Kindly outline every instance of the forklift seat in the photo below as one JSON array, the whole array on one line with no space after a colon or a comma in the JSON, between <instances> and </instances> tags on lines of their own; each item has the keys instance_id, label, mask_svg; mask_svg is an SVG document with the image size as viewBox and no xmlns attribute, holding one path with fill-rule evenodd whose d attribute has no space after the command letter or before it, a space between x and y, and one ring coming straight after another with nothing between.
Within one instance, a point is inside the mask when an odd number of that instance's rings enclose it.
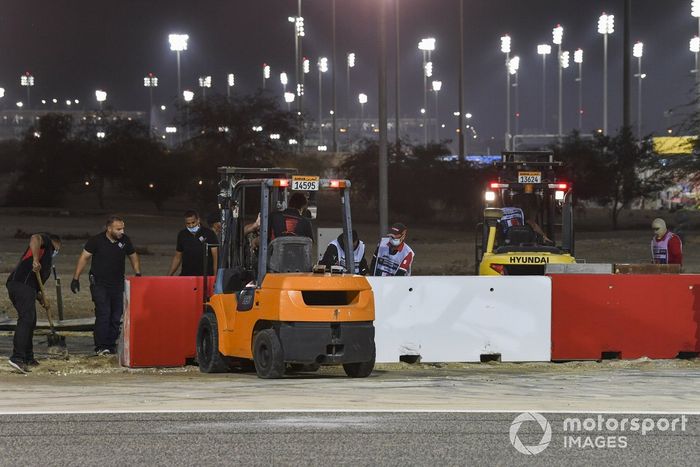
<instances>
[{"instance_id":1,"label":"forklift seat","mask_svg":"<svg viewBox=\"0 0 700 467\"><path fill-rule=\"evenodd\" d=\"M311 239L307 237L297 236L285 236L276 238L270 242L268 254L268 271L277 273L292 272L312 272L313 265L312 258L312 249L313 243Z\"/></svg>"}]
</instances>

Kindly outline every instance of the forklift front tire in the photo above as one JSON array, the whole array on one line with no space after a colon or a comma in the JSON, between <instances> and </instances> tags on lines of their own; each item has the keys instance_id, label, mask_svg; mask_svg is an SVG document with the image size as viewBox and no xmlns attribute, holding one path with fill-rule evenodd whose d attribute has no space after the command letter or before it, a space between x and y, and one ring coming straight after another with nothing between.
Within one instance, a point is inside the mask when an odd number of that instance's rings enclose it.
<instances>
[{"instance_id":1,"label":"forklift front tire","mask_svg":"<svg viewBox=\"0 0 700 467\"><path fill-rule=\"evenodd\" d=\"M258 377L265 379L275 379L282 378L285 372L284 353L278 337L274 329L265 329L260 331L255 335L253 345L253 354L255 367Z\"/></svg>"},{"instance_id":2,"label":"forklift front tire","mask_svg":"<svg viewBox=\"0 0 700 467\"><path fill-rule=\"evenodd\" d=\"M229 366L219 351L218 346L218 325L215 314L206 311L201 318L198 327L196 345L196 353L200 371L204 373L221 373L229 371Z\"/></svg>"}]
</instances>

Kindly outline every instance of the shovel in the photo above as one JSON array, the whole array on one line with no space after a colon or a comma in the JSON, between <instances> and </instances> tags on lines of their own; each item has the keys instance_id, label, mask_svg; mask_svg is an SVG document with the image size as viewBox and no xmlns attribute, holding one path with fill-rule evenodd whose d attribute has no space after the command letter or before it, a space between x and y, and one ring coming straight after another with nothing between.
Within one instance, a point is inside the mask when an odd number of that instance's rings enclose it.
<instances>
[{"instance_id":1,"label":"shovel","mask_svg":"<svg viewBox=\"0 0 700 467\"><path fill-rule=\"evenodd\" d=\"M67 354L67 350L66 346L65 337L56 333L54 326L49 303L46 296L39 271L35 271L36 276L42 298L40 304L46 311L50 329L50 331L47 337L47 341L49 349L49 354Z\"/></svg>"},{"instance_id":2,"label":"shovel","mask_svg":"<svg viewBox=\"0 0 700 467\"><path fill-rule=\"evenodd\" d=\"M52 266L52 270L56 286L57 301L57 305L58 317L60 323L64 318L64 313L62 291L61 282L61 278L57 274L56 266Z\"/></svg>"}]
</instances>

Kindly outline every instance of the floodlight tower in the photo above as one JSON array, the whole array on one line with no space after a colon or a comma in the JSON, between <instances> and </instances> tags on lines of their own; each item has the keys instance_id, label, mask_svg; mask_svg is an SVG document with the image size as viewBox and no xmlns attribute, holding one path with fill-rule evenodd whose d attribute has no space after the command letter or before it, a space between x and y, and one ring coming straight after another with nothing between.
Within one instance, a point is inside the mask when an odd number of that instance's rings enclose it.
<instances>
[{"instance_id":1,"label":"floodlight tower","mask_svg":"<svg viewBox=\"0 0 700 467\"><path fill-rule=\"evenodd\" d=\"M603 134L608 135L608 77L607 79L608 71L608 36L614 32L614 15L608 15L604 13L599 17L598 24L598 33L603 34L604 44L604 49L603 88Z\"/></svg>"},{"instance_id":2,"label":"floodlight tower","mask_svg":"<svg viewBox=\"0 0 700 467\"><path fill-rule=\"evenodd\" d=\"M642 81L647 75L642 73L642 62L643 50L644 46L642 42L639 41L634 44L633 49L633 56L637 58L638 64L638 71L635 75L638 79L638 102L637 129L637 136L641 141L642 135Z\"/></svg>"},{"instance_id":3,"label":"floodlight tower","mask_svg":"<svg viewBox=\"0 0 700 467\"><path fill-rule=\"evenodd\" d=\"M30 89L34 86L35 82L34 76L30 72L26 72L20 76L20 82L21 86L26 87L27 93L27 108L30 108L31 104L30 97Z\"/></svg>"},{"instance_id":4,"label":"floodlight tower","mask_svg":"<svg viewBox=\"0 0 700 467\"><path fill-rule=\"evenodd\" d=\"M433 66L431 60L431 53L436 49L436 42L435 38L423 38L418 45L418 49L422 51L423 65L423 92L424 96L423 105L424 112L423 113L424 143L427 147L428 136L427 123L427 98L428 88L427 79L432 76Z\"/></svg>"},{"instance_id":5,"label":"floodlight tower","mask_svg":"<svg viewBox=\"0 0 700 467\"><path fill-rule=\"evenodd\" d=\"M181 52L187 50L189 35L185 34L170 34L168 38L169 39L170 47L171 51L175 51L177 56L177 72L178 98L181 94L181 63L180 56Z\"/></svg>"},{"instance_id":6,"label":"floodlight tower","mask_svg":"<svg viewBox=\"0 0 700 467\"><path fill-rule=\"evenodd\" d=\"M574 62L578 64L578 76L576 80L578 83L578 128L580 132L582 129L582 119L584 111L582 104L582 88L583 84L582 74L583 50L579 48L574 53Z\"/></svg>"},{"instance_id":7,"label":"floodlight tower","mask_svg":"<svg viewBox=\"0 0 700 467\"><path fill-rule=\"evenodd\" d=\"M551 54L551 46L548 44L541 44L537 46L537 53L542 55L542 129L546 134L546 68L546 59L547 55Z\"/></svg>"},{"instance_id":8,"label":"floodlight tower","mask_svg":"<svg viewBox=\"0 0 700 467\"><path fill-rule=\"evenodd\" d=\"M323 123L322 100L323 93L322 90L322 84L323 74L328 71L328 61L327 57L319 57L317 64L318 72L319 106L319 145L323 145Z\"/></svg>"},{"instance_id":9,"label":"floodlight tower","mask_svg":"<svg viewBox=\"0 0 700 467\"><path fill-rule=\"evenodd\" d=\"M511 46L511 37L507 34L501 37L501 52L505 54L506 76L506 131L504 141L505 148L510 150L511 132L511 112L510 108L511 86L510 80L511 76L509 69Z\"/></svg>"}]
</instances>

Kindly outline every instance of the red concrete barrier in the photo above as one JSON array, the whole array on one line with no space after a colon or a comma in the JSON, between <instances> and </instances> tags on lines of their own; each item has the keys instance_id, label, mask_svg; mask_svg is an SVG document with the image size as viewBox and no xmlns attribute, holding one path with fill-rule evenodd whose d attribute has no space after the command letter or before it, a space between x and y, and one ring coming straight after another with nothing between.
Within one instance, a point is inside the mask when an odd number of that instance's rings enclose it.
<instances>
[{"instance_id":1,"label":"red concrete barrier","mask_svg":"<svg viewBox=\"0 0 700 467\"><path fill-rule=\"evenodd\" d=\"M645 356L651 358L676 358L680 352L700 352L700 275L552 275L552 360L601 359L603 352L612 352L624 359L633 359Z\"/></svg>"},{"instance_id":2,"label":"red concrete barrier","mask_svg":"<svg viewBox=\"0 0 700 467\"><path fill-rule=\"evenodd\" d=\"M122 338L122 353L120 359L121 364L128 367L151 367L184 366L186 359L195 357L196 329L203 310L203 277L132 277L128 279ZM213 277L208 279L210 292L213 286Z\"/></svg>"}]
</instances>

